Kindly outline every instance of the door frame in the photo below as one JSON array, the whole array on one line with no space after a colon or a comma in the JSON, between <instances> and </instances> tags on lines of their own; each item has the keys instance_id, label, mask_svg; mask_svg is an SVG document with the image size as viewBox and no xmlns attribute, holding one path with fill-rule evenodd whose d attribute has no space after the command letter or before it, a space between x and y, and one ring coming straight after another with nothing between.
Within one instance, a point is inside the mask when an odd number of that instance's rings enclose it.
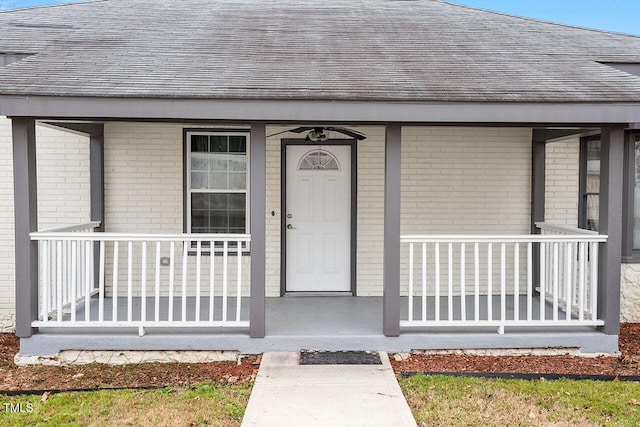
<instances>
[{"instance_id":1,"label":"door frame","mask_svg":"<svg viewBox=\"0 0 640 427\"><path fill-rule=\"evenodd\" d=\"M295 294L298 292L287 292L286 287L286 256L287 252L286 245L286 212L287 154L287 146L294 145L319 146L351 146L351 210L350 227L351 231L350 240L350 289L349 293L353 296L357 296L356 279L357 231L357 140L353 139L329 139L320 143L307 141L303 139L295 138L282 138L281 143L281 231L281 265L280 296L284 296L287 294ZM319 296L327 292L318 291Z\"/></svg>"}]
</instances>

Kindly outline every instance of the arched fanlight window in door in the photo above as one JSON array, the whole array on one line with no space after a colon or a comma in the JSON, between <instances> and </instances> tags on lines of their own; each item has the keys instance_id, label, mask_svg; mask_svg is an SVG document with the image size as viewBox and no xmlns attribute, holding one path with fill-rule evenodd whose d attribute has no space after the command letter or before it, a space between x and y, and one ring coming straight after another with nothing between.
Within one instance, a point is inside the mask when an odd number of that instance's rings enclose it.
<instances>
[{"instance_id":1,"label":"arched fanlight window in door","mask_svg":"<svg viewBox=\"0 0 640 427\"><path fill-rule=\"evenodd\" d=\"M339 164L334 155L327 151L320 149L309 151L304 155L298 164L298 170L340 170Z\"/></svg>"}]
</instances>

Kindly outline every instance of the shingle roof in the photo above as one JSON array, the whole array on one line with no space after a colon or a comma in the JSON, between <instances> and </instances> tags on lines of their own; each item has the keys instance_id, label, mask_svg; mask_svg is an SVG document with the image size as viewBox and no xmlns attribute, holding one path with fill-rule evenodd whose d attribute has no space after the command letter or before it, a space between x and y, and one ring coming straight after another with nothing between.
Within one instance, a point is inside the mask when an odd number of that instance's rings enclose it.
<instances>
[{"instance_id":1,"label":"shingle roof","mask_svg":"<svg viewBox=\"0 0 640 427\"><path fill-rule=\"evenodd\" d=\"M387 0L171 0L105 0L0 13L0 52L35 53L28 58L0 68L0 95L36 95L114 97L356 100L387 101L640 102L640 77L609 67L601 62L640 63L640 37L570 27L470 8L436 0L399 1Z\"/></svg>"}]
</instances>

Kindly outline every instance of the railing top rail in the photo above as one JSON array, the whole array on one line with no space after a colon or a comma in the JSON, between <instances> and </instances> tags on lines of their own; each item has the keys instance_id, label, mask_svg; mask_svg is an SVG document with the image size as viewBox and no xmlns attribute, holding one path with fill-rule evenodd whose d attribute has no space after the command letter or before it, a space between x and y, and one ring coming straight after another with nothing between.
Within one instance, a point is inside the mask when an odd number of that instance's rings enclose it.
<instances>
[{"instance_id":1,"label":"railing top rail","mask_svg":"<svg viewBox=\"0 0 640 427\"><path fill-rule=\"evenodd\" d=\"M401 243L508 243L563 242L607 242L608 235L599 235L601 234L589 235L582 234L580 235L401 235Z\"/></svg>"},{"instance_id":2,"label":"railing top rail","mask_svg":"<svg viewBox=\"0 0 640 427\"><path fill-rule=\"evenodd\" d=\"M539 229L544 230L553 231L562 233L573 234L595 235L599 235L599 233L595 231L578 228L557 224L550 223L546 222L536 222L535 224Z\"/></svg>"},{"instance_id":3,"label":"railing top rail","mask_svg":"<svg viewBox=\"0 0 640 427\"><path fill-rule=\"evenodd\" d=\"M195 242L200 241L204 242L213 241L219 242L232 241L250 242L251 238L250 234L193 234L167 234L133 233L81 232L32 232L30 235L31 240L39 241L42 240L58 240L62 241L67 240L100 241L146 241L150 242L165 241L191 241Z\"/></svg>"},{"instance_id":4,"label":"railing top rail","mask_svg":"<svg viewBox=\"0 0 640 427\"><path fill-rule=\"evenodd\" d=\"M91 221L89 222L70 226L60 227L42 230L38 231L38 233L45 233L72 232L76 231L92 229L100 226L101 222L99 221Z\"/></svg>"}]
</instances>

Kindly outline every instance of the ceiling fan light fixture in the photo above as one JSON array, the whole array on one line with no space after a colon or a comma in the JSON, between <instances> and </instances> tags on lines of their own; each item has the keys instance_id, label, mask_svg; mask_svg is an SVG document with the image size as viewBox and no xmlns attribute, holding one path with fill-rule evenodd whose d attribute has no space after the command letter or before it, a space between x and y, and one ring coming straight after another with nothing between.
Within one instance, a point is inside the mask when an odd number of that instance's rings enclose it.
<instances>
[{"instance_id":1,"label":"ceiling fan light fixture","mask_svg":"<svg viewBox=\"0 0 640 427\"><path fill-rule=\"evenodd\" d=\"M317 129L314 129L310 131L305 139L305 140L313 142L322 142L326 141L329 137L323 132L325 131L321 128Z\"/></svg>"}]
</instances>

